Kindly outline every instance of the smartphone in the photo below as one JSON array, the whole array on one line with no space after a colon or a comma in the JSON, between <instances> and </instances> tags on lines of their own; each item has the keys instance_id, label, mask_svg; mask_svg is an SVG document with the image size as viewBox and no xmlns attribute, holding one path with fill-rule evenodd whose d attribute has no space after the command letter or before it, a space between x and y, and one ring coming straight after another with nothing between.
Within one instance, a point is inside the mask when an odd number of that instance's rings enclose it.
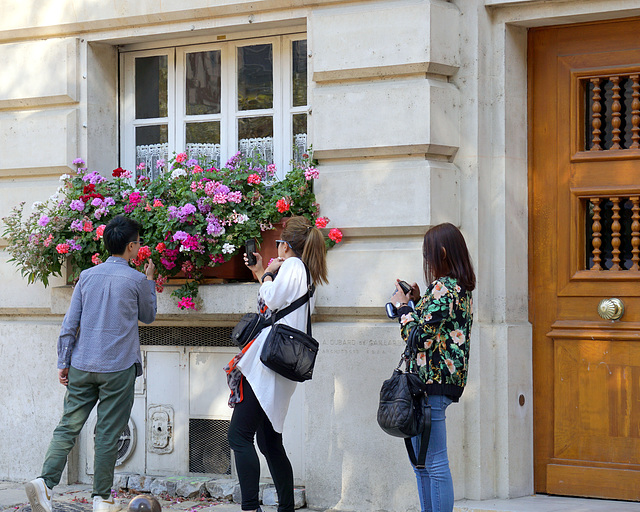
<instances>
[{"instance_id":1,"label":"smartphone","mask_svg":"<svg viewBox=\"0 0 640 512\"><path fill-rule=\"evenodd\" d=\"M248 265L251 266L255 265L257 262L256 256L252 253L257 252L256 243L254 238L246 240L245 245L245 252L247 256L248 261Z\"/></svg>"},{"instance_id":2,"label":"smartphone","mask_svg":"<svg viewBox=\"0 0 640 512\"><path fill-rule=\"evenodd\" d=\"M407 282L400 280L398 283L404 294L407 295L410 293L411 289L411 284L410 286Z\"/></svg>"}]
</instances>

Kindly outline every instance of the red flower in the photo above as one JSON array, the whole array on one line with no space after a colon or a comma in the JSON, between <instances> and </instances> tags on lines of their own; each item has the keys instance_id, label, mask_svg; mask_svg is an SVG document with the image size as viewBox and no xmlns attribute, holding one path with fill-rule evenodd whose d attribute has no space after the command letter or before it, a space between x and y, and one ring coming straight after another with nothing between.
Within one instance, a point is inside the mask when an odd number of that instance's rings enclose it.
<instances>
[{"instance_id":1,"label":"red flower","mask_svg":"<svg viewBox=\"0 0 640 512\"><path fill-rule=\"evenodd\" d=\"M260 175L256 174L252 174L248 176L247 181L250 184L258 184L261 182L261 178Z\"/></svg>"},{"instance_id":2,"label":"red flower","mask_svg":"<svg viewBox=\"0 0 640 512\"><path fill-rule=\"evenodd\" d=\"M56 251L60 254L64 254L68 253L70 248L68 243L61 243L56 246Z\"/></svg>"},{"instance_id":3,"label":"red flower","mask_svg":"<svg viewBox=\"0 0 640 512\"><path fill-rule=\"evenodd\" d=\"M124 173L126 172L123 168L119 167L115 169L114 169L112 173L112 176L115 177L119 177Z\"/></svg>"},{"instance_id":4,"label":"red flower","mask_svg":"<svg viewBox=\"0 0 640 512\"><path fill-rule=\"evenodd\" d=\"M146 246L141 246L138 252L138 256L137 257L141 262L145 260L151 256L151 251L149 247L145 245Z\"/></svg>"},{"instance_id":5,"label":"red flower","mask_svg":"<svg viewBox=\"0 0 640 512\"><path fill-rule=\"evenodd\" d=\"M276 203L276 206L278 210L279 213L283 213L290 210L290 204L285 198L281 198L283 199L279 199Z\"/></svg>"},{"instance_id":6,"label":"red flower","mask_svg":"<svg viewBox=\"0 0 640 512\"><path fill-rule=\"evenodd\" d=\"M104 230L106 227L106 225L104 223L96 228L96 235L95 239L97 240L103 237Z\"/></svg>"},{"instance_id":7,"label":"red flower","mask_svg":"<svg viewBox=\"0 0 640 512\"><path fill-rule=\"evenodd\" d=\"M187 158L187 157L186 153L180 153L176 155L176 162L180 163L184 162Z\"/></svg>"},{"instance_id":8,"label":"red flower","mask_svg":"<svg viewBox=\"0 0 640 512\"><path fill-rule=\"evenodd\" d=\"M334 228L330 230L328 235L330 239L334 241L335 243L339 243L342 239L343 235L341 231L336 228Z\"/></svg>"},{"instance_id":9,"label":"red flower","mask_svg":"<svg viewBox=\"0 0 640 512\"><path fill-rule=\"evenodd\" d=\"M326 217L318 217L315 222L316 227L322 229L320 228L325 228L329 222L329 219Z\"/></svg>"},{"instance_id":10,"label":"red flower","mask_svg":"<svg viewBox=\"0 0 640 512\"><path fill-rule=\"evenodd\" d=\"M162 253L166 250L166 246L164 242L161 242L157 244L156 248L155 248L158 253Z\"/></svg>"},{"instance_id":11,"label":"red flower","mask_svg":"<svg viewBox=\"0 0 640 512\"><path fill-rule=\"evenodd\" d=\"M94 184L90 184L83 187L83 194L89 194L93 192L95 192L95 186Z\"/></svg>"},{"instance_id":12,"label":"red flower","mask_svg":"<svg viewBox=\"0 0 640 512\"><path fill-rule=\"evenodd\" d=\"M91 261L95 264L93 265L98 265L102 263L101 259L100 258L100 254L98 253L96 253L92 256Z\"/></svg>"},{"instance_id":13,"label":"red flower","mask_svg":"<svg viewBox=\"0 0 640 512\"><path fill-rule=\"evenodd\" d=\"M83 225L83 231L86 232L92 232L93 230L93 225L91 221L85 221Z\"/></svg>"}]
</instances>

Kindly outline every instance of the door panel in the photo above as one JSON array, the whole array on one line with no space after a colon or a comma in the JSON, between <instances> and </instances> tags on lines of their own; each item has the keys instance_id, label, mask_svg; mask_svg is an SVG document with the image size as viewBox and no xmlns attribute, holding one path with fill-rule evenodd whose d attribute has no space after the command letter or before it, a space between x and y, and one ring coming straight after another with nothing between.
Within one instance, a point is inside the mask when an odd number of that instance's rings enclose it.
<instances>
[{"instance_id":1,"label":"door panel","mask_svg":"<svg viewBox=\"0 0 640 512\"><path fill-rule=\"evenodd\" d=\"M530 204L530 319L533 325L535 480L536 492L640 501L640 44L636 35L640 30L640 19L531 30L529 34ZM614 297L623 300L625 313L618 321L603 320L596 311L601 300Z\"/></svg>"}]
</instances>

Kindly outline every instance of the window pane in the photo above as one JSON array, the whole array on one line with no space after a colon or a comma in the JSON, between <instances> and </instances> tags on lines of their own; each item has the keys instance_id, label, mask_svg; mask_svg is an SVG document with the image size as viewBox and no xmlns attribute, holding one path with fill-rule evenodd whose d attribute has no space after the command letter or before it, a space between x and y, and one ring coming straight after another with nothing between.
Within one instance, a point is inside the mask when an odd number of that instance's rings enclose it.
<instances>
[{"instance_id":1,"label":"window pane","mask_svg":"<svg viewBox=\"0 0 640 512\"><path fill-rule=\"evenodd\" d=\"M212 165L216 167L220 167L220 122L214 122L192 123L186 123L186 147L189 158L196 158L200 163L200 165L208 167Z\"/></svg>"},{"instance_id":2,"label":"window pane","mask_svg":"<svg viewBox=\"0 0 640 512\"><path fill-rule=\"evenodd\" d=\"M216 114L220 113L221 81L220 51L206 51L208 52L187 53L186 58L186 115Z\"/></svg>"},{"instance_id":3,"label":"window pane","mask_svg":"<svg viewBox=\"0 0 640 512\"><path fill-rule=\"evenodd\" d=\"M143 57L135 59L135 110L137 119L142 119L163 117L167 117L167 89L168 57L166 55L162 56Z\"/></svg>"},{"instance_id":4,"label":"window pane","mask_svg":"<svg viewBox=\"0 0 640 512\"><path fill-rule=\"evenodd\" d=\"M307 144L307 114L295 114L293 117L293 159L298 162L302 161L302 155L306 153L308 147Z\"/></svg>"},{"instance_id":5,"label":"window pane","mask_svg":"<svg viewBox=\"0 0 640 512\"><path fill-rule=\"evenodd\" d=\"M273 107L273 53L271 44L262 44L238 48L238 110L268 109Z\"/></svg>"},{"instance_id":6,"label":"window pane","mask_svg":"<svg viewBox=\"0 0 640 512\"><path fill-rule=\"evenodd\" d=\"M153 126L136 127L136 165L138 169L137 175L145 175L153 178L165 170L168 157L168 136L167 125L157 125ZM140 166L144 163L144 167Z\"/></svg>"},{"instance_id":7,"label":"window pane","mask_svg":"<svg viewBox=\"0 0 640 512\"><path fill-rule=\"evenodd\" d=\"M238 149L245 155L251 157L259 156L269 163L273 163L273 123L271 116L266 117L246 118L238 119Z\"/></svg>"},{"instance_id":8,"label":"window pane","mask_svg":"<svg viewBox=\"0 0 640 512\"><path fill-rule=\"evenodd\" d=\"M292 104L294 107L307 105L307 40L302 40L300 41L293 41L292 46L292 60L293 64L292 77L292 87L293 93Z\"/></svg>"}]
</instances>

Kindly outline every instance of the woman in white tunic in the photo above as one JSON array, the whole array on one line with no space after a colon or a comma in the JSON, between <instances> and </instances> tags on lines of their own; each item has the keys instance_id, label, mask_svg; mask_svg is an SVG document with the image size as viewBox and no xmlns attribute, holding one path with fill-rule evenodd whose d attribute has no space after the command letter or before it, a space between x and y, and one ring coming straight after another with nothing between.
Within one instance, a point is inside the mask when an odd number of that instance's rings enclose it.
<instances>
[{"instance_id":1,"label":"woman in white tunic","mask_svg":"<svg viewBox=\"0 0 640 512\"><path fill-rule=\"evenodd\" d=\"M265 455L278 495L278 512L294 512L293 471L282 442L282 431L290 400L297 383L276 373L262 364L260 356L264 342L270 330L270 326L263 330L232 362L242 375L232 390L231 404L234 408L228 435L230 446L233 450L242 494L242 511L261 511L259 504L259 488L260 464L254 445L254 435L261 452ZM267 320L273 312L285 308L307 292L308 287L305 263L308 268L313 282L317 284L327 283L327 275L324 238L321 232L304 217L292 217L286 224L282 233L282 240L278 241L278 256L264 269L260 253L255 253L257 260L255 265L249 266L262 284L258 294L258 310ZM309 302L280 319L278 323L282 323L306 332L307 306L313 311L315 296Z\"/></svg>"}]
</instances>

